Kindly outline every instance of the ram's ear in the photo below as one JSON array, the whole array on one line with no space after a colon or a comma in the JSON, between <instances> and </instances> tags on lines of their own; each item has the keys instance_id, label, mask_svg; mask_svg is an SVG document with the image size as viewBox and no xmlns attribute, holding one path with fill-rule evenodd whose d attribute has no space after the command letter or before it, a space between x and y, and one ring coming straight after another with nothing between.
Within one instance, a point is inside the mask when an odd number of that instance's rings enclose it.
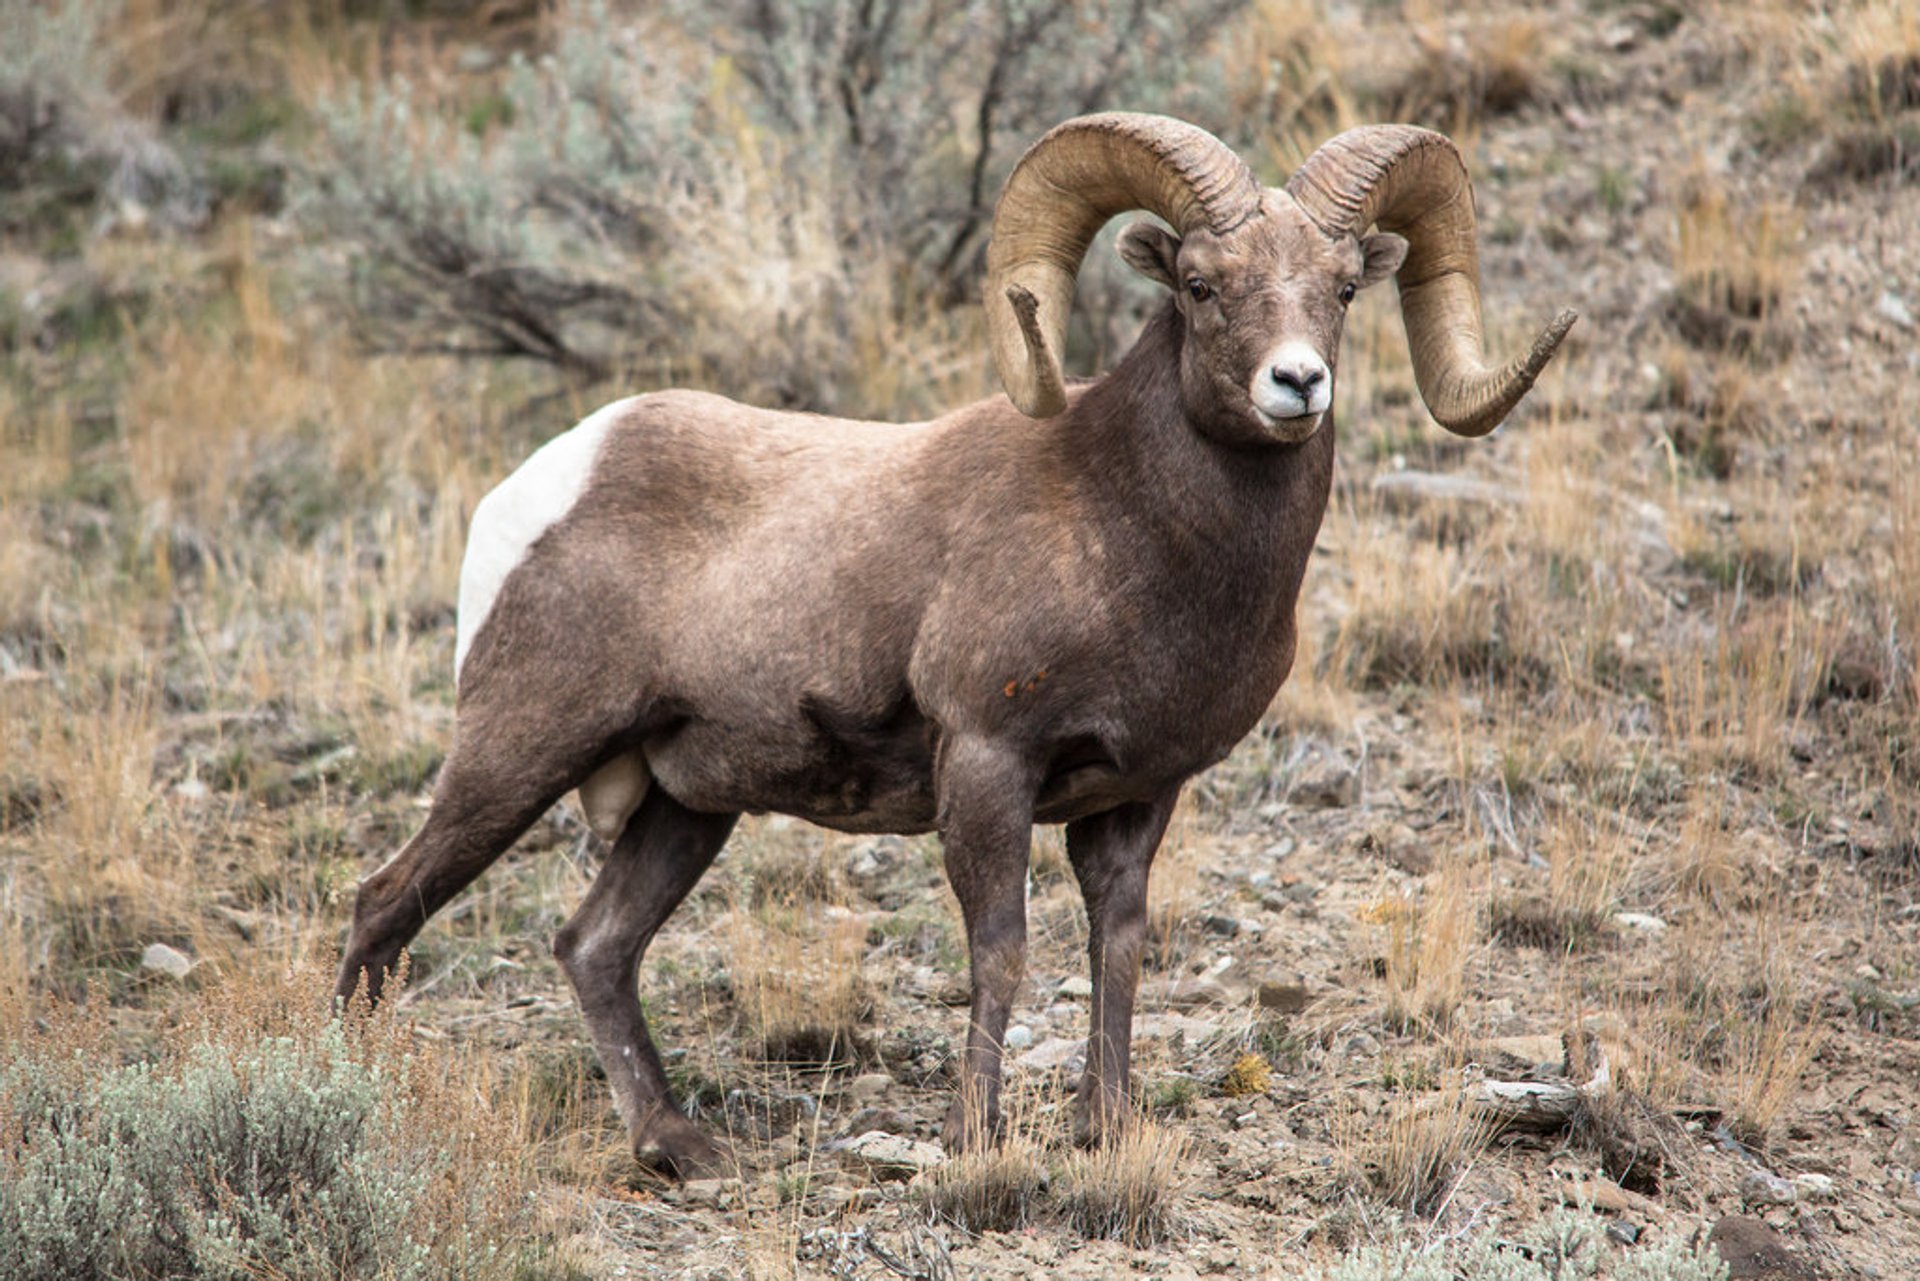
<instances>
[{"instance_id":1,"label":"ram's ear","mask_svg":"<svg viewBox=\"0 0 1920 1281\"><path fill-rule=\"evenodd\" d=\"M1174 234L1156 223L1140 221L1127 226L1120 235L1117 248L1122 259L1138 273L1171 289L1175 287L1177 255L1182 242Z\"/></svg>"},{"instance_id":2,"label":"ram's ear","mask_svg":"<svg viewBox=\"0 0 1920 1281\"><path fill-rule=\"evenodd\" d=\"M1362 238L1363 270L1357 287L1364 289L1378 283L1394 274L1404 262L1409 250L1409 242L1402 236L1387 232L1377 232Z\"/></svg>"}]
</instances>

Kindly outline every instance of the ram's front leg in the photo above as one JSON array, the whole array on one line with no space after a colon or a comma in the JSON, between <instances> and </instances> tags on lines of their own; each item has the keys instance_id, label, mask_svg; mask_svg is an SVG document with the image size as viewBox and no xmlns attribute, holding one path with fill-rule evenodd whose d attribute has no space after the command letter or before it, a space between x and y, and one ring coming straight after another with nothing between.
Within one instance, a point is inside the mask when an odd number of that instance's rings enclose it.
<instances>
[{"instance_id":1,"label":"ram's front leg","mask_svg":"<svg viewBox=\"0 0 1920 1281\"><path fill-rule=\"evenodd\" d=\"M1004 746L979 737L963 736L942 742L938 771L940 828L947 874L963 911L971 964L971 1012L957 1095L946 1120L945 1141L952 1151L966 1151L992 1141L998 1132L1003 1040L1015 993L1024 973L1026 941L1026 880L1037 775L1024 759Z\"/></svg>"},{"instance_id":2,"label":"ram's front leg","mask_svg":"<svg viewBox=\"0 0 1920 1281\"><path fill-rule=\"evenodd\" d=\"M1147 937L1148 874L1178 796L1177 786L1151 802L1129 804L1067 824L1068 854L1081 888L1088 915L1092 1012L1085 1073L1081 1080L1076 1136L1084 1144L1099 1143L1124 1128L1130 1105L1130 1049L1132 1020L1142 956Z\"/></svg>"}]
</instances>

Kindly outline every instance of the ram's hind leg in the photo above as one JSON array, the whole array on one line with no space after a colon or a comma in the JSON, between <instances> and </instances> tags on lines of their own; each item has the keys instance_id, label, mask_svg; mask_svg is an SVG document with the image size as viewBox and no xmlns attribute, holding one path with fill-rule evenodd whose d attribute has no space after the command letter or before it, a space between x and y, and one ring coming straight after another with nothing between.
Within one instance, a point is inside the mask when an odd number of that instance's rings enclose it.
<instances>
[{"instance_id":1,"label":"ram's hind leg","mask_svg":"<svg viewBox=\"0 0 1920 1281\"><path fill-rule=\"evenodd\" d=\"M738 815L694 813L654 786L624 828L580 908L558 933L553 949L572 984L638 1158L685 1178L705 1177L724 1168L725 1152L679 1111L649 1031L635 988L639 963L655 933L694 886L722 848Z\"/></svg>"},{"instance_id":2,"label":"ram's hind leg","mask_svg":"<svg viewBox=\"0 0 1920 1281\"><path fill-rule=\"evenodd\" d=\"M344 1000L364 982L369 996L376 1000L400 953L430 917L490 866L531 824L589 771L609 732L603 728L580 730L564 735L538 733L521 718L487 715L488 708L462 708L454 744L437 780L432 804L423 826L395 856L361 883L356 898L352 926L335 991Z\"/></svg>"}]
</instances>

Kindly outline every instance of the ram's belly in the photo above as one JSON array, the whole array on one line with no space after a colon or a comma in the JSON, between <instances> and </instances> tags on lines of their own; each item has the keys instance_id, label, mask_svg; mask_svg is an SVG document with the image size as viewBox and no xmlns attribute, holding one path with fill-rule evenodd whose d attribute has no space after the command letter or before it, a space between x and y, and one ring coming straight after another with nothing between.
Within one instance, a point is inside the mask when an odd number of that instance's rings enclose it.
<instances>
[{"instance_id":1,"label":"ram's belly","mask_svg":"<svg viewBox=\"0 0 1920 1281\"><path fill-rule=\"evenodd\" d=\"M933 830L935 807L932 756L925 723L915 714L896 711L881 721L864 724L822 724L822 717L800 714L777 723L728 724L696 717L647 741L644 749L648 768L659 786L684 805L702 811L779 812L843 831L913 833Z\"/></svg>"}]
</instances>

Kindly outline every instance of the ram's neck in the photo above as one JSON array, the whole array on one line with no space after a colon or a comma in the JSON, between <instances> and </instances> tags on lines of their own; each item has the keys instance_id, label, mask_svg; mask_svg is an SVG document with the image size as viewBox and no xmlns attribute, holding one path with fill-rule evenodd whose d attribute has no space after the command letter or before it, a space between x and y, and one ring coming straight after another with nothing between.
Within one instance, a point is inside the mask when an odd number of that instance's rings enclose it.
<instances>
[{"instance_id":1,"label":"ram's neck","mask_svg":"<svg viewBox=\"0 0 1920 1281\"><path fill-rule=\"evenodd\" d=\"M1334 432L1331 412L1316 435L1301 444L1245 448L1227 446L1206 434L1187 416L1179 378L1185 322L1170 300L1149 320L1136 344L1110 373L1076 395L1070 410L1055 421L1055 445L1117 520L1136 527L1157 546L1195 562L1193 569L1208 576L1256 577L1291 603L1325 509L1332 471Z\"/></svg>"}]
</instances>

